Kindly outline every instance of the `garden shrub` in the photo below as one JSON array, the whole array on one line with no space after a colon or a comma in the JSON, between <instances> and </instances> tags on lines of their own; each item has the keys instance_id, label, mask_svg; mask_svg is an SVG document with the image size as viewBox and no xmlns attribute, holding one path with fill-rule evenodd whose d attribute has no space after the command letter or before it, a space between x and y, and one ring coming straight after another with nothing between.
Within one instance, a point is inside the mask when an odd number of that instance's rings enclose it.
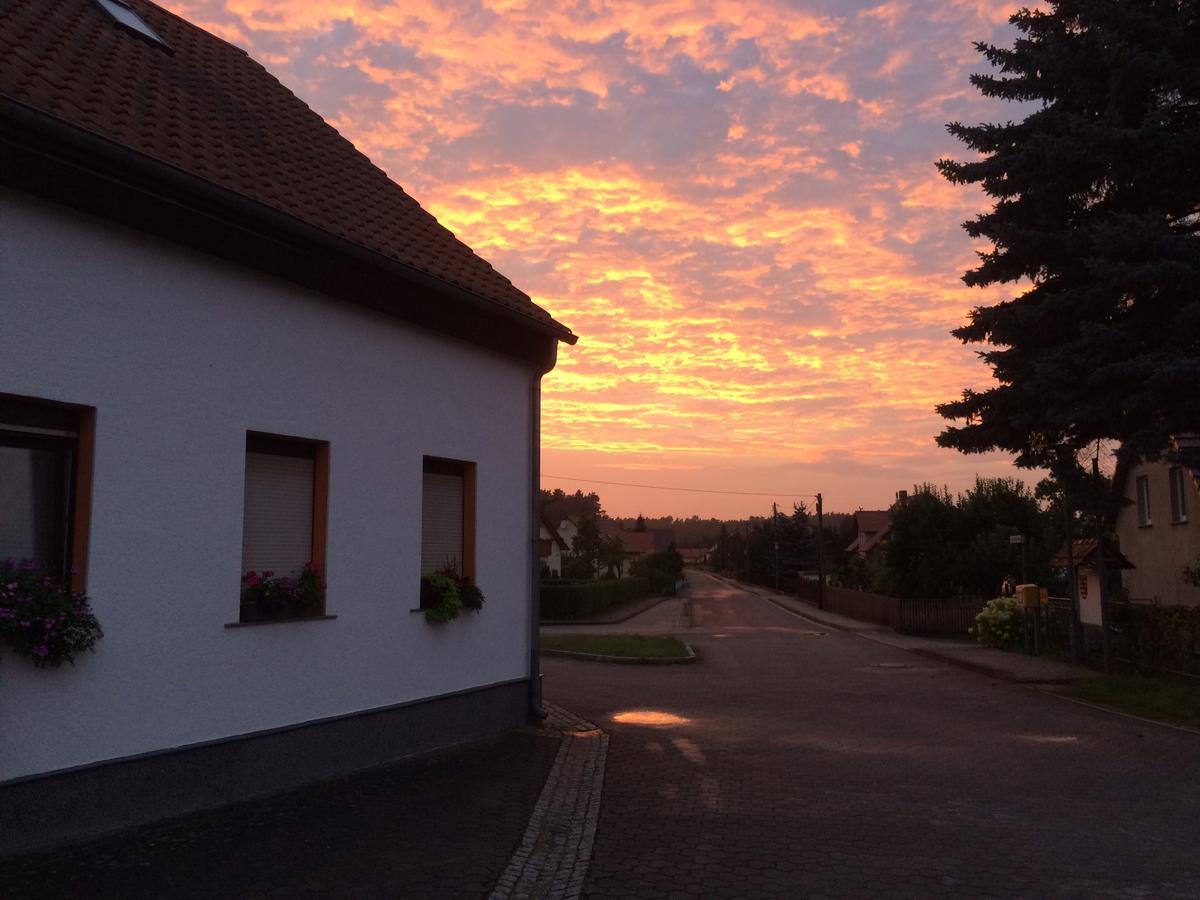
<instances>
[{"instance_id":1,"label":"garden shrub","mask_svg":"<svg viewBox=\"0 0 1200 900\"><path fill-rule=\"evenodd\" d=\"M1003 597L990 600L976 617L974 632L977 640L985 645L1002 649L1011 649L1019 643L1022 637L1022 618L1024 614L1015 597Z\"/></svg>"},{"instance_id":2,"label":"garden shrub","mask_svg":"<svg viewBox=\"0 0 1200 900\"><path fill-rule=\"evenodd\" d=\"M1119 648L1141 671L1171 670L1188 673L1200 672L1200 607L1169 606L1157 604L1137 605L1123 603L1114 605L1113 623L1118 633Z\"/></svg>"}]
</instances>

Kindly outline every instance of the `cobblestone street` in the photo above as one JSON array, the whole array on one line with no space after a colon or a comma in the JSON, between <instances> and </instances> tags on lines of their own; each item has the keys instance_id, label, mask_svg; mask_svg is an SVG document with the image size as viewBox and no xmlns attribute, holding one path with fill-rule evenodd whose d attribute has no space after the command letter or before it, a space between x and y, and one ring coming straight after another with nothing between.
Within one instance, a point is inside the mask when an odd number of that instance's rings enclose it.
<instances>
[{"instance_id":1,"label":"cobblestone street","mask_svg":"<svg viewBox=\"0 0 1200 900\"><path fill-rule=\"evenodd\" d=\"M695 627L686 633L701 659L688 667L605 666L559 659L544 659L547 696L611 732L599 831L584 896L624 898L857 896L861 897L996 896L1200 896L1195 820L1200 804L1200 737L1108 715L808 622L703 574L690 574Z\"/></svg>"}]
</instances>

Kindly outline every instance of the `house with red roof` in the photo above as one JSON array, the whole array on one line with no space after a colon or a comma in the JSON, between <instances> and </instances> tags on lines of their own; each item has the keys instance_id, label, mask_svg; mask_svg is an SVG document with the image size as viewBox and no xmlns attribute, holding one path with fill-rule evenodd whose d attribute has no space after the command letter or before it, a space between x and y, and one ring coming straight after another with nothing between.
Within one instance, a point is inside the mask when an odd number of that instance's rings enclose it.
<instances>
[{"instance_id":1,"label":"house with red roof","mask_svg":"<svg viewBox=\"0 0 1200 900\"><path fill-rule=\"evenodd\" d=\"M890 529L890 510L857 510L854 514L857 531L855 538L845 549L845 553L853 553L865 559L872 558L878 555L879 550L885 542Z\"/></svg>"},{"instance_id":2,"label":"house with red roof","mask_svg":"<svg viewBox=\"0 0 1200 900\"><path fill-rule=\"evenodd\" d=\"M0 652L0 827L5 853L272 791L500 732L529 720L539 709L536 639L540 382L575 335L451 233L339 133L242 50L146 0L14 0L0 21L0 557L23 561L89 598L104 635L71 666L41 668L6 645ZM483 609L437 623L421 577L440 570L483 590Z\"/></svg>"}]
</instances>

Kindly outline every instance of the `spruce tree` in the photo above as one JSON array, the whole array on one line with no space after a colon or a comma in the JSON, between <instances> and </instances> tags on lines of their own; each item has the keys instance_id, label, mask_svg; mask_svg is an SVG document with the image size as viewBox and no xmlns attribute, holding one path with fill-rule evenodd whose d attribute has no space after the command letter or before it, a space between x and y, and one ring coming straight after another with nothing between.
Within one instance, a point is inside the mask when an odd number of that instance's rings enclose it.
<instances>
[{"instance_id":1,"label":"spruce tree","mask_svg":"<svg viewBox=\"0 0 1200 900\"><path fill-rule=\"evenodd\" d=\"M966 162L939 160L938 169L953 183L979 183L995 205L963 226L969 235L992 243L963 281L974 287L1019 282L1023 291L1009 301L973 309L966 324L951 332L965 343L987 345L979 355L991 368L997 384L936 407L941 415L955 422L939 435L938 444L970 453L1000 449L1016 454L1018 466L1045 466L1062 473L1074 468L1075 451L1100 439L1120 440L1126 454L1154 456L1167 447L1169 435L1200 430L1200 0L1051 0L1046 10L1021 10L1010 19L1020 34L1010 49L979 42L975 45L996 71L970 77L984 96L1038 105L1023 121L969 126L954 122L947 129L980 157Z\"/></svg>"}]
</instances>

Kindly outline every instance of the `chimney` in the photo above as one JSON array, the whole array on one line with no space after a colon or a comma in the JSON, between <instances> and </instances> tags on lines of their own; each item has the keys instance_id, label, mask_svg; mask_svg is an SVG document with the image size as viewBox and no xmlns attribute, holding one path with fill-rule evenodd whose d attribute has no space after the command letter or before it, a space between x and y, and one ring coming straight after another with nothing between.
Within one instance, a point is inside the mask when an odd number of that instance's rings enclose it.
<instances>
[{"instance_id":1,"label":"chimney","mask_svg":"<svg viewBox=\"0 0 1200 900\"><path fill-rule=\"evenodd\" d=\"M903 504L907 499L908 494L906 490L899 490L896 494L896 502L899 504Z\"/></svg>"}]
</instances>

